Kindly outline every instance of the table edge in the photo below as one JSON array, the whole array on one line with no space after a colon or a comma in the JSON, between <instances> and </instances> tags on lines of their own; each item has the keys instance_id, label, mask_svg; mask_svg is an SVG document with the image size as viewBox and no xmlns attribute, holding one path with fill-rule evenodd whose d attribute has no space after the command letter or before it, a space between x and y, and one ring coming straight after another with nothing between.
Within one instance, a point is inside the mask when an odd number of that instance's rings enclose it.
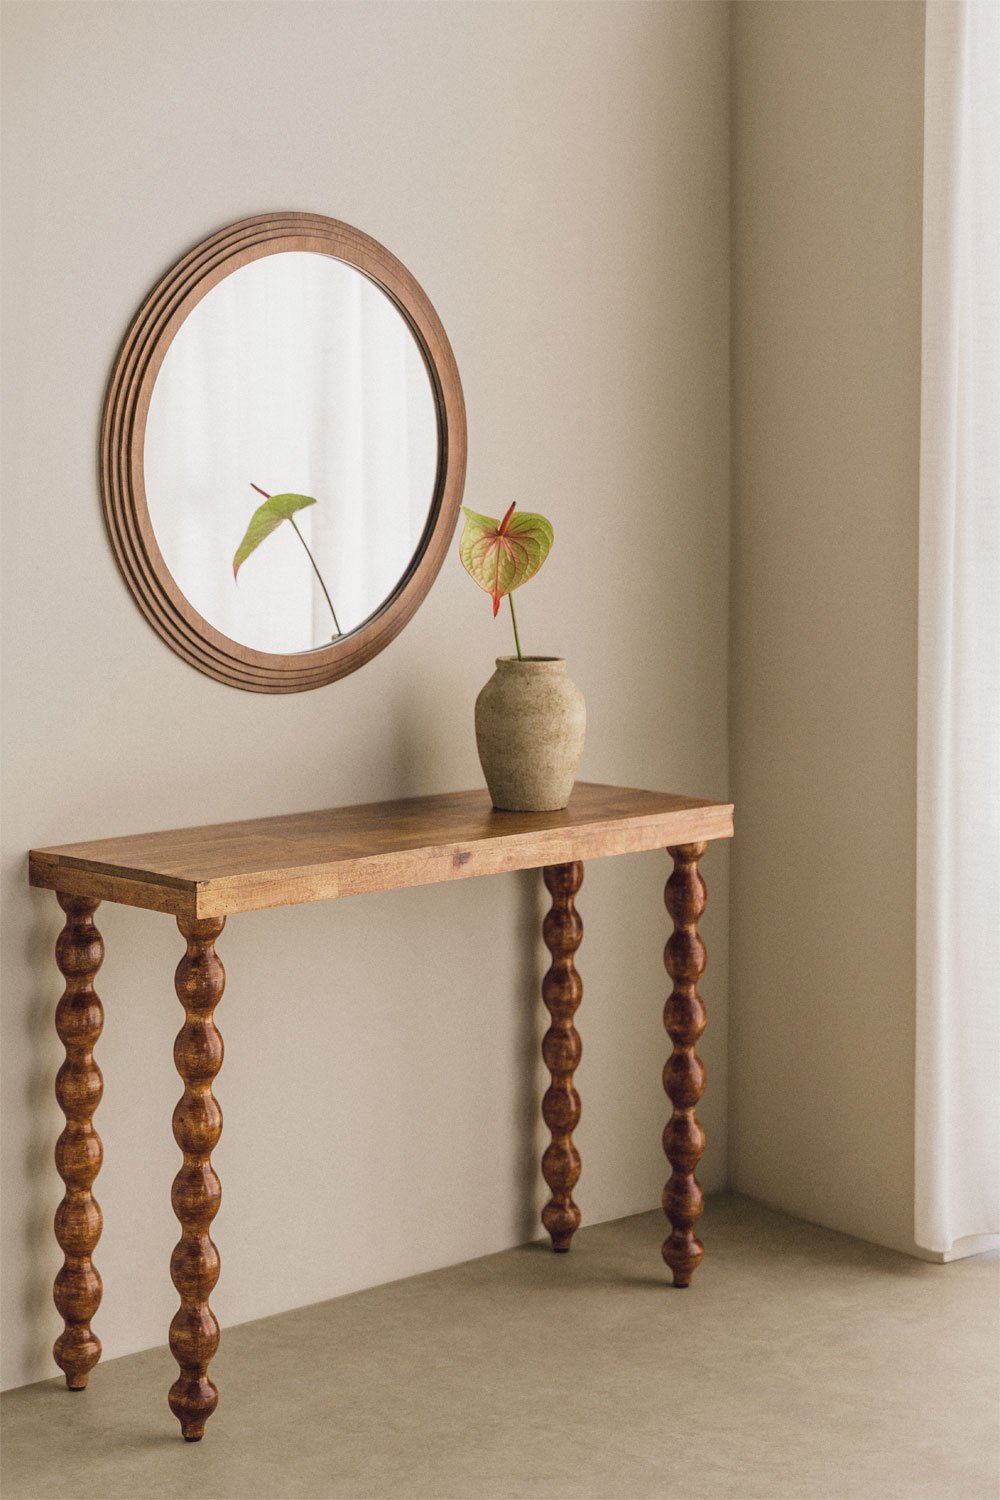
<instances>
[{"instance_id":1,"label":"table edge","mask_svg":"<svg viewBox=\"0 0 1000 1500\"><path fill-rule=\"evenodd\" d=\"M77 856L61 856L43 848L29 851L29 882L31 886L191 918L214 917L463 879L668 847L680 843L710 841L733 836L733 803L692 800L695 806L547 829L524 830L480 840L430 844L345 859L333 864L289 866L277 871L260 871L214 877L205 881L111 865L98 868ZM533 851L521 858L517 850L530 843Z\"/></svg>"}]
</instances>

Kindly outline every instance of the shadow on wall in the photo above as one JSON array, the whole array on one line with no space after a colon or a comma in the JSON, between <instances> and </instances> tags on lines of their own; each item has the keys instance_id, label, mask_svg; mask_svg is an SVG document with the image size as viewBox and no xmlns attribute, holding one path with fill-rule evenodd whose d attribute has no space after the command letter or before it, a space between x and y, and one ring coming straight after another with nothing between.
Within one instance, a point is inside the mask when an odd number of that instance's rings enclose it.
<instances>
[{"instance_id":1,"label":"shadow on wall","mask_svg":"<svg viewBox=\"0 0 1000 1500\"><path fill-rule=\"evenodd\" d=\"M23 1099L25 1117L29 1122L24 1158L24 1180L28 1186L23 1207L23 1241L28 1269L25 1279L22 1305L27 1333L23 1355L25 1367L29 1369L48 1357L49 1343L46 1333L51 1312L51 1270L52 1228L59 1187L53 1160L53 1020L55 999L60 991L53 961L51 913L46 902L34 901L25 940L25 965L33 978L22 1013L21 1027L31 1062L25 1081Z\"/></svg>"},{"instance_id":2,"label":"shadow on wall","mask_svg":"<svg viewBox=\"0 0 1000 1500\"><path fill-rule=\"evenodd\" d=\"M548 1021L541 1000L541 984L545 966L539 944L542 927L543 893L540 871L523 870L516 873L517 895L516 930L512 938L518 958L514 993L520 1002L515 1069L517 1084L514 1094L514 1127L516 1146L514 1158L518 1240L522 1243L537 1238L540 1229L538 1196L540 1179L540 1160L538 1145L541 1093L537 1085L542 1035Z\"/></svg>"},{"instance_id":3,"label":"shadow on wall","mask_svg":"<svg viewBox=\"0 0 1000 1500\"><path fill-rule=\"evenodd\" d=\"M342 797L337 800L368 800L375 797L398 798L485 787L476 749L473 707L481 681L470 683L442 653L423 679L410 677L398 685L362 727L366 742L358 752L358 760L370 771L357 784L363 789L358 797ZM377 778L370 776L371 767L378 767Z\"/></svg>"},{"instance_id":4,"label":"shadow on wall","mask_svg":"<svg viewBox=\"0 0 1000 1500\"><path fill-rule=\"evenodd\" d=\"M540 870L520 870L508 877L517 883L515 927L510 937L511 953L515 957L514 994L519 1005L514 1064L517 1085L512 1100L514 1139L514 1181L517 1237L521 1243L537 1238L539 1231L540 1152L539 1141L541 1092L539 1086L541 1043L547 1020L541 998L542 977L547 964L541 946L544 889ZM396 797L424 794L439 781L441 724L434 702L428 700L427 689L410 684L396 695L392 749L387 769ZM464 719L460 728L474 744L472 704L460 699Z\"/></svg>"},{"instance_id":5,"label":"shadow on wall","mask_svg":"<svg viewBox=\"0 0 1000 1500\"><path fill-rule=\"evenodd\" d=\"M414 682L410 681L396 689L393 698L392 742L386 765L387 781L393 788L393 797L418 796L437 784L435 772L440 762L440 726L435 722L436 716L427 698Z\"/></svg>"}]
</instances>

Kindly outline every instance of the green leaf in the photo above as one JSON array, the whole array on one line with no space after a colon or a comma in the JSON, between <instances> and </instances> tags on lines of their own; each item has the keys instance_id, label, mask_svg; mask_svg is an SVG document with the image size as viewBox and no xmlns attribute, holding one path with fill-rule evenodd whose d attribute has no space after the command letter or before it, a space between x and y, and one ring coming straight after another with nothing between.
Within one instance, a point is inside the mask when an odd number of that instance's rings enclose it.
<instances>
[{"instance_id":1,"label":"green leaf","mask_svg":"<svg viewBox=\"0 0 1000 1500\"><path fill-rule=\"evenodd\" d=\"M554 538L552 525L543 516L527 512L516 514L513 503L501 522L462 507L466 520L459 547L460 560L477 585L492 596L494 618L498 612L502 597L520 587L538 572L549 552Z\"/></svg>"},{"instance_id":2,"label":"green leaf","mask_svg":"<svg viewBox=\"0 0 1000 1500\"><path fill-rule=\"evenodd\" d=\"M296 494L288 493L270 496L255 511L233 559L233 574L236 579L240 567L266 537L276 530L284 520L290 519L292 514L317 503L314 498Z\"/></svg>"}]
</instances>

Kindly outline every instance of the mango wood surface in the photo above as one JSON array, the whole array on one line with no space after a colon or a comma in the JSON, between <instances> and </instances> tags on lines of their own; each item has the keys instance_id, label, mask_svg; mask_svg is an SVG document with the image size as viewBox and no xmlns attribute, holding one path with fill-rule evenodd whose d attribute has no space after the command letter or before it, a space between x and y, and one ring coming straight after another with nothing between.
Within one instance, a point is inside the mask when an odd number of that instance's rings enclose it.
<instances>
[{"instance_id":1,"label":"mango wood surface","mask_svg":"<svg viewBox=\"0 0 1000 1500\"><path fill-rule=\"evenodd\" d=\"M694 1172L705 1148L705 1134L694 1110L705 1088L705 1068L695 1049L706 1025L706 1011L696 986L706 964L706 951L696 926L707 906L707 890L698 866L707 844L699 842L668 848L675 865L665 887L665 903L673 921L673 931L665 947L664 963L674 985L664 1007L664 1024L674 1048L663 1071L663 1084L674 1108L663 1134L663 1148L673 1170L662 1194L662 1206L673 1228L661 1247L664 1260L673 1273L673 1285L687 1288L704 1255L704 1247L694 1231L704 1207L704 1196Z\"/></svg>"},{"instance_id":2,"label":"mango wood surface","mask_svg":"<svg viewBox=\"0 0 1000 1500\"><path fill-rule=\"evenodd\" d=\"M98 900L60 894L58 899L67 919L56 943L56 961L66 985L56 1009L56 1030L67 1054L57 1076L55 1094L67 1121L55 1147L55 1162L66 1191L55 1216L55 1233L65 1261L54 1282L54 1301L66 1327L54 1344L53 1354L70 1390L83 1390L101 1354L101 1342L90 1326L101 1302L103 1282L91 1258L102 1232L102 1212L91 1190L102 1164L103 1148L92 1118L103 1094L103 1078L92 1053L103 1028L103 1006L92 984L104 958L104 943L93 921Z\"/></svg>"},{"instance_id":3,"label":"mango wood surface","mask_svg":"<svg viewBox=\"0 0 1000 1500\"><path fill-rule=\"evenodd\" d=\"M542 1159L542 1174L552 1196L541 1214L555 1252L567 1252L582 1215L571 1194L581 1174L581 1159L571 1136L581 1118L581 1102L573 1080L582 1055L582 1042L573 1022L584 990L573 958L583 939L583 925L574 903L584 877L584 864L575 862L543 869L544 882L553 900L543 924L543 938L553 960L543 980L542 995L553 1022L543 1038L543 1057L552 1079L542 1101L542 1115L552 1137Z\"/></svg>"},{"instance_id":4,"label":"mango wood surface","mask_svg":"<svg viewBox=\"0 0 1000 1500\"><path fill-rule=\"evenodd\" d=\"M30 851L30 882L39 887L161 911L194 919L577 861L732 836L732 805L630 788L578 783L566 810L543 813L495 812L484 789L117 838Z\"/></svg>"},{"instance_id":5,"label":"mango wood surface","mask_svg":"<svg viewBox=\"0 0 1000 1500\"><path fill-rule=\"evenodd\" d=\"M102 1349L89 1324L101 1300L101 1281L91 1258L101 1232L101 1213L91 1191L103 1154L93 1122L103 1083L92 1053L104 1018L93 984L105 950L92 918L101 898L174 913L187 946L174 982L185 1016L173 1053L185 1089L173 1116L174 1135L184 1157L171 1196L182 1233L171 1258L171 1275L181 1301L170 1327L170 1346L180 1368L168 1399L186 1440L198 1442L219 1398L207 1371L219 1344L219 1327L209 1302L221 1265L210 1231L222 1194L211 1159L223 1126L212 1083L222 1064L223 1044L213 1018L226 978L214 946L229 913L541 866L553 902L544 922L544 940L553 960L541 987L552 1020L542 1048L552 1078L541 1107L552 1138L542 1161L551 1196L542 1215L556 1251L567 1251L581 1214L571 1195L581 1171L572 1136L581 1116L575 1076L582 1050L573 1019L583 993L574 958L584 931L574 904L587 858L665 847L675 863L664 896L675 927L664 954L673 985L663 1017L674 1048L662 1078L674 1109L662 1140L673 1171L662 1199L672 1230L662 1249L676 1286L687 1286L704 1253L694 1231L704 1200L694 1172L706 1142L694 1110L704 1088L704 1069L695 1049L706 1019L696 986L706 961L697 927L707 896L697 865L708 840L732 835L732 805L651 792L578 783L567 809L555 813L519 814L494 811L485 790L427 797L31 851L31 884L54 890L67 919L55 951L65 985L55 1021L67 1054L55 1088L67 1122L56 1149L56 1162L66 1190L54 1227L66 1261L55 1283L55 1300L66 1326L53 1351L71 1389L83 1389Z\"/></svg>"},{"instance_id":6,"label":"mango wood surface","mask_svg":"<svg viewBox=\"0 0 1000 1500\"><path fill-rule=\"evenodd\" d=\"M208 1301L220 1273L220 1256L209 1231L221 1201L221 1185L210 1158L221 1137L222 1113L211 1086L223 1062L223 1040L214 1022L214 1011L223 993L226 973L213 945L225 925L225 917L198 921L177 918L187 949L175 972L175 988L186 1018L174 1044L174 1061L185 1087L173 1114L173 1133L184 1158L172 1186L171 1203L181 1226L181 1236L171 1256L170 1272L181 1302L168 1330L170 1348L180 1372L168 1395L169 1406L180 1423L185 1441L198 1442L218 1402L218 1389L208 1377L208 1367L218 1348L221 1330Z\"/></svg>"}]
</instances>

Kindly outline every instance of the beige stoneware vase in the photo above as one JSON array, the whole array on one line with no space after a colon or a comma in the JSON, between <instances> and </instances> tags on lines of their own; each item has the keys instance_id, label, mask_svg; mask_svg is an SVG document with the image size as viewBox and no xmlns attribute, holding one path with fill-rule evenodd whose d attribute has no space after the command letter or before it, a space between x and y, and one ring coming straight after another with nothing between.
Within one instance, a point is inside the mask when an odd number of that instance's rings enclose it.
<instances>
[{"instance_id":1,"label":"beige stoneware vase","mask_svg":"<svg viewBox=\"0 0 1000 1500\"><path fill-rule=\"evenodd\" d=\"M567 674L565 659L538 657L503 657L496 659L496 671L479 694L475 709L476 738L480 760L495 809L508 811L537 812L561 809L567 805L583 751L586 716L585 698Z\"/></svg>"}]
</instances>

